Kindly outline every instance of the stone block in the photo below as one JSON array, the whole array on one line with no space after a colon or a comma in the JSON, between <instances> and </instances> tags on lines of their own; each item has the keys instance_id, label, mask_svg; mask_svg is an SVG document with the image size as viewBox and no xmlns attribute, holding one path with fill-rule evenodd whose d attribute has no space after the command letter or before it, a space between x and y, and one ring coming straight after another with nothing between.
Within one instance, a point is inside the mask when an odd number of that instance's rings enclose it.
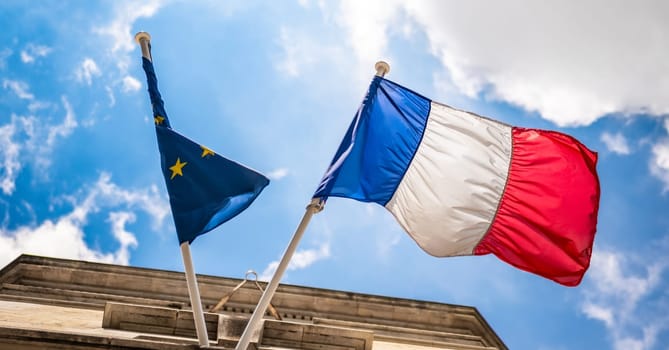
<instances>
[{"instance_id":1,"label":"stone block","mask_svg":"<svg viewBox=\"0 0 669 350\"><path fill-rule=\"evenodd\" d=\"M180 310L177 314L176 324L174 330L174 335L188 337L197 337L194 319L192 310ZM204 313L205 321L205 325L207 330L208 338L214 340L218 338L217 332L219 323L218 318L219 314Z\"/></svg>"},{"instance_id":2,"label":"stone block","mask_svg":"<svg viewBox=\"0 0 669 350\"><path fill-rule=\"evenodd\" d=\"M114 329L138 331L142 332L145 328L146 332L153 333L158 330L165 329L159 334L171 334L171 330L176 327L177 316L178 310L169 308L157 307L151 307L129 304L107 302L105 306L103 317L102 327Z\"/></svg>"},{"instance_id":3,"label":"stone block","mask_svg":"<svg viewBox=\"0 0 669 350\"><path fill-rule=\"evenodd\" d=\"M371 350L374 338L373 332L345 328L281 321L265 320L265 324L262 331L260 342L261 346L296 348L304 350L340 350L344 349L361 350Z\"/></svg>"}]
</instances>

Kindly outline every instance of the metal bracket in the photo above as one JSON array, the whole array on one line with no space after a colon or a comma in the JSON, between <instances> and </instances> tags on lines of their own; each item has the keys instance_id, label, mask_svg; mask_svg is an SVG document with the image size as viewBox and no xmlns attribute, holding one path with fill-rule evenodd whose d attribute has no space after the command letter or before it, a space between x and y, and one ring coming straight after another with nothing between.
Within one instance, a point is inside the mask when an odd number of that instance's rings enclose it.
<instances>
[{"instance_id":1,"label":"metal bracket","mask_svg":"<svg viewBox=\"0 0 669 350\"><path fill-rule=\"evenodd\" d=\"M246 272L244 280L242 281L229 292L224 295L216 305L208 311L214 313L220 311L227 302L232 296L236 292L249 281L249 276L252 275L254 276L253 281L258 290L260 290L261 294L265 292L258 282L258 275L255 271L250 269ZM278 320L283 320L279 314L274 307L270 303L268 307L269 312L274 318Z\"/></svg>"}]
</instances>

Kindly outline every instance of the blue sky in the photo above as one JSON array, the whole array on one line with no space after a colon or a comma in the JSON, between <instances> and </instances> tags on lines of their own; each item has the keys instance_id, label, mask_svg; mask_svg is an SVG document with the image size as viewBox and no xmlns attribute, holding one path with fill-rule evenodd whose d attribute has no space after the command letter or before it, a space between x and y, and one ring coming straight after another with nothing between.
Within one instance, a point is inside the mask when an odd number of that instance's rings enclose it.
<instances>
[{"instance_id":1,"label":"blue sky","mask_svg":"<svg viewBox=\"0 0 669 350\"><path fill-rule=\"evenodd\" d=\"M195 241L191 249L197 273L241 278L248 268L269 277L365 93L378 59L390 62L388 78L443 103L520 126L560 130L573 135L600 154L598 169L602 187L601 208L591 267L579 288L569 288L515 269L490 256L440 259L425 255L382 207L335 198L314 218L283 281L287 283L476 306L511 349L666 349L669 342L669 215L669 59L669 28L664 17L669 10L665 2L588 1L576 3L415 1L155 1L43 2L5 1L0 4L0 106L0 266L25 253L175 270L183 270L160 167L140 53L132 37L140 29L152 33L154 63L173 128L220 153L269 175L273 180L254 204L240 216Z\"/></svg>"}]
</instances>

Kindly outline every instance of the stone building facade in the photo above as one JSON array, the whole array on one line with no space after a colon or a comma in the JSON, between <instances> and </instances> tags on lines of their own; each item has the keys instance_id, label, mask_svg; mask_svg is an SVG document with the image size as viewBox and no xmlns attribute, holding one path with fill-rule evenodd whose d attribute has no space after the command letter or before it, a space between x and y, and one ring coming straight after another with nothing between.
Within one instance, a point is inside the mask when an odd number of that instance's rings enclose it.
<instances>
[{"instance_id":1,"label":"stone building facade","mask_svg":"<svg viewBox=\"0 0 669 350\"><path fill-rule=\"evenodd\" d=\"M198 349L184 274L177 272L22 255L0 271L0 349ZM356 350L421 350L442 349L465 350L506 350L506 346L476 309L470 307L281 284L271 302L277 313L268 312L250 347L255 349ZM216 312L205 313L211 349L230 349L234 347L262 293L257 289L265 284L237 279L199 275L198 280L205 310L220 306Z\"/></svg>"}]
</instances>

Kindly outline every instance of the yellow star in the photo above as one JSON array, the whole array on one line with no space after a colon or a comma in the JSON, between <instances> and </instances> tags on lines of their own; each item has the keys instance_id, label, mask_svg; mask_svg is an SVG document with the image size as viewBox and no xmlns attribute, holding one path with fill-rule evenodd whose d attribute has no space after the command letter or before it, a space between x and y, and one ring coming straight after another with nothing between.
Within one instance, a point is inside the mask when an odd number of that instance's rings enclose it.
<instances>
[{"instance_id":1,"label":"yellow star","mask_svg":"<svg viewBox=\"0 0 669 350\"><path fill-rule=\"evenodd\" d=\"M165 118L159 115L155 116L154 117L154 121L156 125L158 125L162 124L165 119Z\"/></svg>"},{"instance_id":2,"label":"yellow star","mask_svg":"<svg viewBox=\"0 0 669 350\"><path fill-rule=\"evenodd\" d=\"M188 163L186 162L182 162L181 163L180 158L177 158L176 164L169 168L172 172L172 174L170 179L172 179L177 175L183 176L182 168Z\"/></svg>"},{"instance_id":3,"label":"yellow star","mask_svg":"<svg viewBox=\"0 0 669 350\"><path fill-rule=\"evenodd\" d=\"M206 147L201 145L202 151L203 149L201 156L203 158L207 156L208 155L215 155L215 152L214 152L210 149Z\"/></svg>"}]
</instances>

